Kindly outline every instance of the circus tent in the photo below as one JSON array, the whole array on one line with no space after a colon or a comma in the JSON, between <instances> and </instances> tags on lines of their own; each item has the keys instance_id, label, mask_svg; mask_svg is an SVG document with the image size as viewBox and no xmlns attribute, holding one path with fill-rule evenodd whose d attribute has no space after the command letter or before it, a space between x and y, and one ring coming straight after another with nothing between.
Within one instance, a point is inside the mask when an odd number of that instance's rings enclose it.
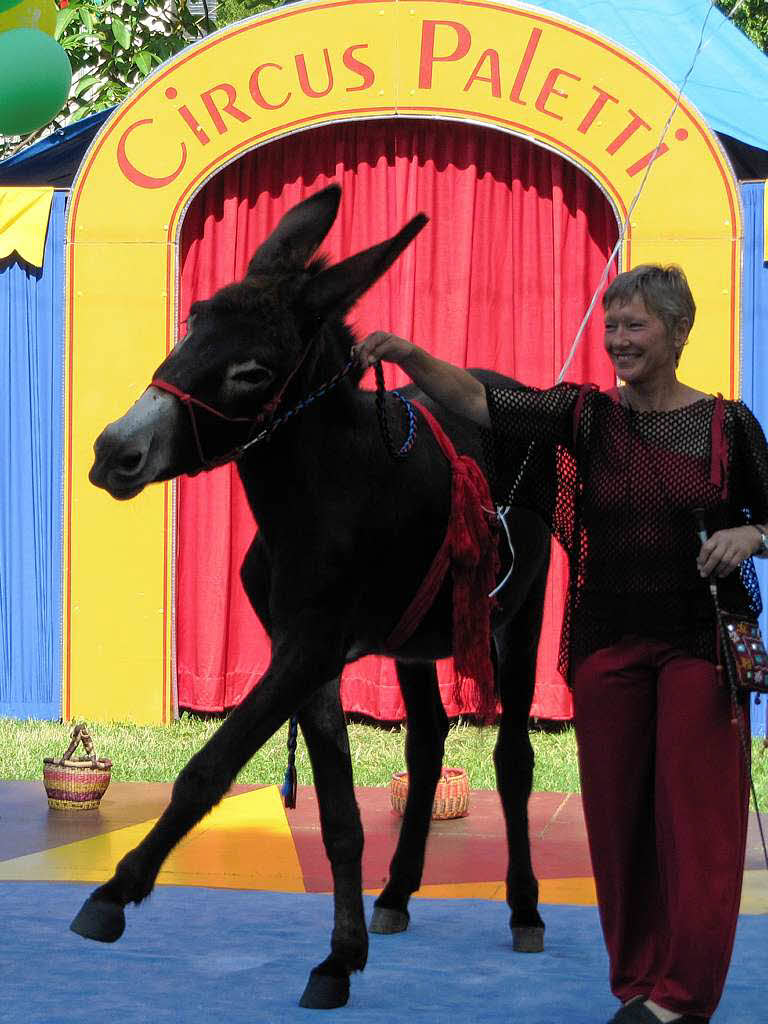
<instances>
[{"instance_id":1,"label":"circus tent","mask_svg":"<svg viewBox=\"0 0 768 1024\"><path fill-rule=\"evenodd\" d=\"M320 127L268 143L219 171L190 203L180 238L180 318L190 303L243 272L252 246L284 208L329 180L340 180L346 190L341 217L328 239L331 256L346 255L398 229L401 196L415 196L432 217L432 239L363 299L355 313L359 332L384 325L428 344L440 355L463 364L491 366L543 387L555 381L619 231L614 211L596 184L564 158L527 139L472 124L385 118ZM65 185L48 198L43 265L3 250L0 286L9 315L3 318L8 400L0 428L5 453L3 493L17 496L3 507L0 568L2 646L1 713L56 718L62 712L58 691L67 647L60 644L61 558L62 401L60 380L66 186L105 117L98 116L0 164L0 242L21 251L10 201L26 186ZM218 712L236 704L257 681L270 652L236 580L239 564L253 528L233 473L227 468L179 485L177 497L175 660L176 707ZM761 170L768 147L765 89L767 59L716 11L686 89L745 177ZM707 4L657 3L598 4L547 3L547 9L583 21L657 66L673 82L682 82L695 53ZM744 262L740 392L768 424L768 390L757 326L768 315L763 182L743 182ZM346 709L389 722L404 714L390 665L366 658L349 669L341 689ZM534 715L546 719L570 718L570 695L553 667L564 570L556 558L540 655ZM600 354L600 327L592 323L568 378L610 385ZM449 703L450 666L441 674ZM473 710L448 706L452 714Z\"/></svg>"}]
</instances>

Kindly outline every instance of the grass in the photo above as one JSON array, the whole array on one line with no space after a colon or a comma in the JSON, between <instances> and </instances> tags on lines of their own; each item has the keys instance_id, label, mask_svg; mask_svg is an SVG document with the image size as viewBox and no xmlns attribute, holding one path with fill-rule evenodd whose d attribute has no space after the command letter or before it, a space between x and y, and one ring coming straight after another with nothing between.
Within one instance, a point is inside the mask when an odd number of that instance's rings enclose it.
<instances>
[{"instance_id":1,"label":"grass","mask_svg":"<svg viewBox=\"0 0 768 1024\"><path fill-rule=\"evenodd\" d=\"M97 755L113 760L112 778L121 781L173 781L182 767L215 731L220 721L186 715L169 726L140 726L124 723L93 723L90 728ZM68 745L71 724L54 722L0 718L0 780L41 780L43 756L60 756ZM376 725L350 722L349 735L356 784L360 786L387 786L393 772L404 769L405 727L383 728ZM556 731L532 730L530 736L535 752L534 791L579 792L579 785L575 736L571 727ZM447 740L444 763L467 769L472 789L495 789L492 753L498 730L494 727L481 728L461 721L451 726ZM286 729L282 729L257 752L238 777L240 783L282 784L286 761ZM768 810L768 754L761 740L753 740L753 774L761 810ZM312 784L311 771L305 745L300 741L296 755L299 784Z\"/></svg>"}]
</instances>

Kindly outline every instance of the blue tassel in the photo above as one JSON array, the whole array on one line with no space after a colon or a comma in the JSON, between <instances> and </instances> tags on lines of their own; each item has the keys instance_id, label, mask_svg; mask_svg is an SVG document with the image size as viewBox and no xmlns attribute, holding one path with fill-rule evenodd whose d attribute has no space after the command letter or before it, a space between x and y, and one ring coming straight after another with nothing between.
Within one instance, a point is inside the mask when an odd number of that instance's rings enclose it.
<instances>
[{"instance_id":1,"label":"blue tassel","mask_svg":"<svg viewBox=\"0 0 768 1024\"><path fill-rule=\"evenodd\" d=\"M288 764L285 772L283 784L281 788L281 794L284 800L284 806L289 809L294 809L296 805L297 789L297 775L295 767L295 754L298 738L298 719L294 716L290 718L287 743L288 757Z\"/></svg>"},{"instance_id":2,"label":"blue tassel","mask_svg":"<svg viewBox=\"0 0 768 1024\"><path fill-rule=\"evenodd\" d=\"M283 784L281 788L281 794L284 800L284 806L288 809L295 809L296 805L297 785L297 776L294 764L289 764L285 772Z\"/></svg>"}]
</instances>

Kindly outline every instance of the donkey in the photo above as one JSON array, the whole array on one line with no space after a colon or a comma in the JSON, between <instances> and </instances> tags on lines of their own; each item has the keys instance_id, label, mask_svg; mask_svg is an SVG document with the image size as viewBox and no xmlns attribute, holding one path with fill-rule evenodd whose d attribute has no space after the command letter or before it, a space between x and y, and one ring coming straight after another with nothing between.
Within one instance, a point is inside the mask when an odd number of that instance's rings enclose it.
<instances>
[{"instance_id":1,"label":"donkey","mask_svg":"<svg viewBox=\"0 0 768 1024\"><path fill-rule=\"evenodd\" d=\"M440 773L448 721L439 696L434 660L452 654L452 591L446 582L411 638L393 650L387 639L440 547L450 506L450 465L419 412L416 439L407 458L394 461L383 445L373 394L358 388L362 370L349 357L354 338L344 319L356 301L387 269L427 222L421 214L388 240L333 266L315 255L337 214L342 190L333 184L292 208L252 256L245 278L192 305L187 333L157 370L152 383L131 409L96 439L91 481L121 501L132 498L150 483L201 471L234 458L259 530L244 560L240 575L250 602L272 639L272 661L259 683L180 772L167 809L140 844L120 861L112 878L92 893L70 926L78 935L106 942L117 941L125 927L124 906L146 899L171 848L222 798L252 754L291 716L296 714L311 757L325 847L334 879L334 919L330 955L312 969L300 1003L311 1008L333 1008L347 1003L350 973L365 968L368 942L362 899L362 828L355 798L346 726L338 692L342 666L370 652L395 658L408 718L406 761L411 782L402 828L386 886L376 901L371 930L392 933L407 928L409 896L419 888L433 797ZM494 613L492 655L502 719L494 759L508 838L507 898L515 949L540 951L544 933L529 848L527 804L532 785L533 755L527 730L549 555L549 532L534 513L512 509L508 521L519 557ZM461 453L483 460L480 431L421 397ZM299 400L320 392L322 396L290 415ZM407 412L392 400L402 430Z\"/></svg>"}]
</instances>

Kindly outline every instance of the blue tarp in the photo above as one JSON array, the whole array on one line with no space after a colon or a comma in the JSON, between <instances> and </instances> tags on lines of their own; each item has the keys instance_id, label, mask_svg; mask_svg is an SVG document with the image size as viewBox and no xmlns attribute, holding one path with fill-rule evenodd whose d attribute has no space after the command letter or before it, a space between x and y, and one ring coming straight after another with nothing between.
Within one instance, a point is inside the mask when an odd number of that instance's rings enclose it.
<instances>
[{"instance_id":1,"label":"blue tarp","mask_svg":"<svg viewBox=\"0 0 768 1024\"><path fill-rule=\"evenodd\" d=\"M703 24L711 7L701 50L684 94L696 106L714 131L763 151L768 151L768 58L708 0L541 0L538 6L582 23L639 55L677 86L681 85L697 51ZM69 184L94 134L112 110L100 112L67 127L0 164L0 185ZM742 173L742 177L763 176L753 173ZM740 163L728 149L735 164Z\"/></svg>"},{"instance_id":2,"label":"blue tarp","mask_svg":"<svg viewBox=\"0 0 768 1024\"><path fill-rule=\"evenodd\" d=\"M0 185L17 186L46 185L64 187L69 187L90 144L98 130L115 108L113 107L84 118L77 122L58 130L36 144L5 160L0 162Z\"/></svg>"},{"instance_id":3,"label":"blue tarp","mask_svg":"<svg viewBox=\"0 0 768 1024\"><path fill-rule=\"evenodd\" d=\"M61 661L61 612L64 343L64 235L66 195L57 192L53 197L42 269L31 268L14 257L0 261L0 496L0 715L41 719L60 717Z\"/></svg>"},{"instance_id":4,"label":"blue tarp","mask_svg":"<svg viewBox=\"0 0 768 1024\"><path fill-rule=\"evenodd\" d=\"M764 211L766 182L743 183L741 190L744 213L745 237L743 267L741 378L741 397L756 415L764 430L768 435L768 266L764 261ZM765 560L759 558L756 562L764 608L761 618L761 628L764 636L768 638L768 565ZM758 706L753 697L752 721L755 734L765 736L768 731L768 701L764 697Z\"/></svg>"}]
</instances>

